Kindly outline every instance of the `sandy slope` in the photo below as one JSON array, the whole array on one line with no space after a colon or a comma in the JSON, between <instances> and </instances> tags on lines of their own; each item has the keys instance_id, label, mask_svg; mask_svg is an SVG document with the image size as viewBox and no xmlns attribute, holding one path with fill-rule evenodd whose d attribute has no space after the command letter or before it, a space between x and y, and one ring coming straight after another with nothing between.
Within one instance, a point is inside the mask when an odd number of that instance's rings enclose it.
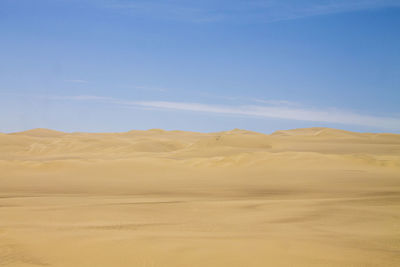
<instances>
[{"instance_id":1,"label":"sandy slope","mask_svg":"<svg viewBox=\"0 0 400 267\"><path fill-rule=\"evenodd\" d=\"M281 131L268 135L237 129L231 131L205 134L192 132L154 130L119 133L66 133L44 129L38 129L12 134L0 134L0 266L198 266L400 266L400 134L364 134L325 128L309 128Z\"/></svg>"}]
</instances>

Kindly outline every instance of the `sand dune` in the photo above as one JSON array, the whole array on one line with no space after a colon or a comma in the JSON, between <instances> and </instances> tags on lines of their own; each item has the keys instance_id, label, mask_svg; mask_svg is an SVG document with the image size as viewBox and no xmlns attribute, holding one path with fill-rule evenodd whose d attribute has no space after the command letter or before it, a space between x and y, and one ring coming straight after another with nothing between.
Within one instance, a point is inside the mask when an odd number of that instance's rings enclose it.
<instances>
[{"instance_id":1,"label":"sand dune","mask_svg":"<svg viewBox=\"0 0 400 267\"><path fill-rule=\"evenodd\" d=\"M134 130L123 133L67 133L45 129L35 129L18 133L0 134L0 266L230 266L400 266L400 135L388 134L359 133L327 128L307 128L278 131L269 135L238 129L214 133L202 133L154 129L146 131Z\"/></svg>"},{"instance_id":2,"label":"sand dune","mask_svg":"<svg viewBox=\"0 0 400 267\"><path fill-rule=\"evenodd\" d=\"M49 129L41 128L38 128L34 129L21 132L11 133L11 135L20 135L36 137L59 137L65 135L66 133Z\"/></svg>"}]
</instances>

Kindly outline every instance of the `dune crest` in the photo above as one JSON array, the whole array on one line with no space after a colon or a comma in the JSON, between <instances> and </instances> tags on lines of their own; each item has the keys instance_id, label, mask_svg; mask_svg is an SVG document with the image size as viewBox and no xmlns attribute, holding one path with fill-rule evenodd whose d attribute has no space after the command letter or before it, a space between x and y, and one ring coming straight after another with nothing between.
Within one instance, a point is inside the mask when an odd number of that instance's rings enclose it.
<instances>
[{"instance_id":1,"label":"dune crest","mask_svg":"<svg viewBox=\"0 0 400 267\"><path fill-rule=\"evenodd\" d=\"M66 134L66 133L59 131L43 128L36 128L34 129L33 129L25 131L12 133L10 134L17 135L23 135L35 137L58 137Z\"/></svg>"},{"instance_id":2,"label":"dune crest","mask_svg":"<svg viewBox=\"0 0 400 267\"><path fill-rule=\"evenodd\" d=\"M354 132L337 129L332 128L318 127L315 127L311 128L301 128L289 130L282 130L276 131L270 135L277 136L319 136L338 137L336 138L343 137L359 137L363 135L364 134Z\"/></svg>"},{"instance_id":3,"label":"dune crest","mask_svg":"<svg viewBox=\"0 0 400 267\"><path fill-rule=\"evenodd\" d=\"M3 144L0 153L1 158L39 160L57 158L109 159L128 158L132 159L143 157L143 153L149 153L147 157L160 157L172 159L184 159L200 157L229 156L245 153L263 158L263 153L269 157L285 152L297 153L300 158L307 152L321 153L341 157L345 155L369 155L379 160L396 161L398 156L400 141L400 134L364 134L328 128L307 128L300 129L278 131L270 135L239 129L214 133L202 133L179 131L167 131L159 129L141 130L134 130L123 133L77 133L69 134L47 129L35 129L16 133L0 135L0 144Z\"/></svg>"}]
</instances>

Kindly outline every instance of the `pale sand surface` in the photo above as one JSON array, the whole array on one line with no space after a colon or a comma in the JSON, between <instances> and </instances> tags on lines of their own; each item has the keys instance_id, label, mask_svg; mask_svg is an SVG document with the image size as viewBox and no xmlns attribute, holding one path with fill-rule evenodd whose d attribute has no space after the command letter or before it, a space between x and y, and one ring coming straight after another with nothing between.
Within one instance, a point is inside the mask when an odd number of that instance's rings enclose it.
<instances>
[{"instance_id":1,"label":"pale sand surface","mask_svg":"<svg viewBox=\"0 0 400 267\"><path fill-rule=\"evenodd\" d=\"M100 134L76 133L64 133L41 129L13 134L0 134L0 266L143 266L147 267L166 266L230 266L400 266L400 134L363 134L323 128L311 128L276 132L272 136L241 130L207 134L188 132L155 130Z\"/></svg>"}]
</instances>

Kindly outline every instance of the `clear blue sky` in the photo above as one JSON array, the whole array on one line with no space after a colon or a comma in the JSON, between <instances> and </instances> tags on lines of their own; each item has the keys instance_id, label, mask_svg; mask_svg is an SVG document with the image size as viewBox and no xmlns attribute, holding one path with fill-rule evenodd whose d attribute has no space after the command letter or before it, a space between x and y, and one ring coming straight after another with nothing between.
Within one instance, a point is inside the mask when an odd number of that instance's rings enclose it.
<instances>
[{"instance_id":1,"label":"clear blue sky","mask_svg":"<svg viewBox=\"0 0 400 267\"><path fill-rule=\"evenodd\" d=\"M67 131L120 131L155 128L201 131L216 131L241 128L268 133L280 129L320 126L359 131L400 133L400 0L378 0L264 0L184 1L174 0L0 0L0 132L9 132L41 127Z\"/></svg>"}]
</instances>

